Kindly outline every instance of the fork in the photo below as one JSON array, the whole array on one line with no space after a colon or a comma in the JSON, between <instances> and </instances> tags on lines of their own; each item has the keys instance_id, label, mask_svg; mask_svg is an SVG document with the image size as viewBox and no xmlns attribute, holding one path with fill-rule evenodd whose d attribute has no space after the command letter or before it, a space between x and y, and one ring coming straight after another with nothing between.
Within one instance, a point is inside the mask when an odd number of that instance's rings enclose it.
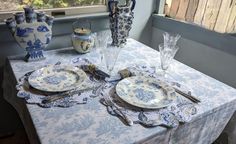
<instances>
[{"instance_id":1,"label":"fork","mask_svg":"<svg viewBox=\"0 0 236 144\"><path fill-rule=\"evenodd\" d=\"M108 95L108 98L104 98L105 101L107 105L111 107L112 109L113 111L114 109L114 112L123 118L129 126L132 126L133 125L133 121L124 114L112 101L110 97Z\"/></svg>"}]
</instances>

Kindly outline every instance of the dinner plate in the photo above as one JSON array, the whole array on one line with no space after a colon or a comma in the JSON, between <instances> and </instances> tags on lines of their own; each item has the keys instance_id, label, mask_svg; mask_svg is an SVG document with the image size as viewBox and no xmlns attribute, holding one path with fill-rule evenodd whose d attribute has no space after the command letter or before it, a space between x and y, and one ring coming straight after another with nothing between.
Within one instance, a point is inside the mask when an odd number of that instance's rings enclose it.
<instances>
[{"instance_id":1,"label":"dinner plate","mask_svg":"<svg viewBox=\"0 0 236 144\"><path fill-rule=\"evenodd\" d=\"M174 89L166 83L157 79L156 79L149 77L139 76L136 76L132 77L126 78L119 82L116 87L116 92L119 97L126 102L134 106L142 108L150 109L154 109L166 107L176 100L177 97Z\"/></svg>"},{"instance_id":2,"label":"dinner plate","mask_svg":"<svg viewBox=\"0 0 236 144\"><path fill-rule=\"evenodd\" d=\"M34 88L42 91L51 92L61 92L71 90L78 87L80 85L81 85L86 78L86 73L82 70L80 68L68 65L50 65L52 66L48 66L35 71L30 75L28 81L30 85Z\"/></svg>"}]
</instances>

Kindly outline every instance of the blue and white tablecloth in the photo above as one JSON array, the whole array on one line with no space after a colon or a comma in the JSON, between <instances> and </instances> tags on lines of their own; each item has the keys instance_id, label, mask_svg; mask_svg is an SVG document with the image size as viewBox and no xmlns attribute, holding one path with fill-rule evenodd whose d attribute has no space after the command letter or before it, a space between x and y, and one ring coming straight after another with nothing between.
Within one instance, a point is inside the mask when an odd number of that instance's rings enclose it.
<instances>
[{"instance_id":1,"label":"blue and white tablecloth","mask_svg":"<svg viewBox=\"0 0 236 144\"><path fill-rule=\"evenodd\" d=\"M93 89L82 92L76 92L72 95L68 95L68 96L59 100L49 103L43 103L43 101L46 97L52 95L56 95L51 93L39 91L31 87L28 81L29 76L33 71L27 73L19 79L19 81L16 87L18 91L17 96L24 99L29 104L36 104L41 107L47 108L56 107L62 107L67 108L79 104L87 104L88 101L96 97L99 97L99 101L105 106L107 107L107 111L112 115L117 117L124 121L124 123L130 126L134 124L141 124L147 127L164 126L170 128L177 127L181 123L189 122L191 120L192 116L196 114L197 110L193 103L186 99L182 96L176 93L177 98L172 104L165 108L152 110L148 109L147 110L140 108L135 107L128 104L119 99L115 92L115 87L117 83L121 80L121 76L118 72L113 78L107 78L107 80L96 80L92 74L87 73L88 78L80 85L80 89L93 88ZM163 77L159 76L156 72L156 67L151 67L135 65L126 69L134 76L143 76L150 77L158 79ZM71 64L62 64L65 65L70 65L74 66L81 67L91 64L87 59L78 58L72 59ZM183 86L175 82L167 82L171 85L183 91L189 92ZM61 65L61 62L57 62L56 65ZM58 96L61 93L57 93ZM126 121L128 117L129 121Z\"/></svg>"},{"instance_id":2,"label":"blue and white tablecloth","mask_svg":"<svg viewBox=\"0 0 236 144\"><path fill-rule=\"evenodd\" d=\"M47 59L43 61L26 63L22 60L24 56L14 57L10 58L6 66L4 76L4 98L15 107L19 114L26 129L29 138L32 143L68 144L81 143L95 144L126 143L174 143L202 144L212 143L221 133L234 113L236 108L236 90L229 86L195 70L177 61L173 62L172 67L168 70L174 80L179 83L188 86L191 92L202 101L200 104L196 105L198 112L189 123L185 123L174 129L169 129L162 127L146 128L140 125L134 125L131 127L126 126L118 119L107 113L107 109L99 102L99 98L94 98L94 100L90 101L85 105L78 105L68 108L60 108L56 107L48 109L42 108L36 105L25 104L24 100L15 97L17 92L15 86L19 78L26 73L48 64L54 64L58 61L65 63L70 63L70 60L77 57L86 58L93 63L99 65L98 54L93 52L83 55L79 55L71 48L64 49L45 52ZM123 48L119 56L115 70L119 70L134 65L159 66L159 53L152 49L130 38L125 48Z\"/></svg>"}]
</instances>

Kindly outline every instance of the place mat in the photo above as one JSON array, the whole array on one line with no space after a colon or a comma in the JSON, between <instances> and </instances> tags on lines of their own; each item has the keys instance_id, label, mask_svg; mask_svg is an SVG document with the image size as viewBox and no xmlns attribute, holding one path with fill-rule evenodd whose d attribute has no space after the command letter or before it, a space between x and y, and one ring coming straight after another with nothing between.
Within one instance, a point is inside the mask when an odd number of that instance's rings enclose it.
<instances>
[{"instance_id":1,"label":"place mat","mask_svg":"<svg viewBox=\"0 0 236 144\"><path fill-rule=\"evenodd\" d=\"M102 96L100 102L107 107L108 114L119 117L124 123L128 125L139 124L143 125L147 127L161 126L170 127L177 127L180 123L189 122L193 115L197 114L197 109L192 102L188 100L181 96L176 95L178 97L176 101L168 107L160 109L151 110L139 108L128 104L122 100L117 95L115 91L115 87L119 80L113 80L106 84L103 88L101 92ZM155 78L160 78L155 71L155 67L139 66L138 65L127 68L128 72L130 72L129 76L149 76ZM186 87L176 82L170 81L173 79L164 79L171 85L189 93ZM112 105L109 103L106 101L112 102ZM122 79L122 76L119 78Z\"/></svg>"},{"instance_id":2,"label":"place mat","mask_svg":"<svg viewBox=\"0 0 236 144\"><path fill-rule=\"evenodd\" d=\"M73 94L73 95L56 101L51 103L43 104L42 102L47 95L52 95L52 93L43 92L35 89L31 88L28 82L28 78L32 72L28 72L23 76L19 79L19 83L16 87L18 91L17 96L25 99L27 103L32 104L36 104L40 106L45 108L56 107L69 107L73 106L77 104L86 104L88 100L90 100L95 97L100 97L100 102L107 107L108 114L119 117L125 123L129 125L140 124L147 127L160 126L173 127L177 127L180 123L189 122L193 115L197 113L197 110L194 104L182 97L178 97L177 101L171 105L169 107L155 110L148 110L135 107L128 104L123 101L116 95L115 91L115 87L118 82L122 79L123 75L117 74L117 76L113 76L117 79L109 79L105 81L96 80L92 74L88 73L88 78L85 83L90 87L94 87L94 89L83 92L79 94ZM155 71L155 67L152 67L135 65L130 67L126 69L131 74L128 76L149 76L155 78L159 78ZM71 64L77 66L83 66L91 64L87 59L76 58L71 61ZM168 83L184 91L187 91L187 88L180 84L166 79ZM115 105L111 105L105 102L109 99ZM124 121L126 117L130 122ZM60 62L55 64L61 64Z\"/></svg>"},{"instance_id":3,"label":"place mat","mask_svg":"<svg viewBox=\"0 0 236 144\"><path fill-rule=\"evenodd\" d=\"M80 89L92 88L91 90L87 90L81 93L82 92L74 93L74 94L64 98L57 100L53 102L45 104L41 102L48 96L54 95L56 94L60 95L62 93L53 93L40 91L33 88L29 85L28 80L30 74L35 71L32 71L27 73L19 79L19 82L16 87L18 91L17 96L20 98L24 98L27 103L30 104L36 104L40 106L45 108L56 107L69 107L78 104L86 104L89 99L90 101L90 99L98 96L102 86L102 82L94 77L95 75L91 73L86 73L88 77L80 87ZM86 59L78 58L71 60L71 65L77 66L88 71L88 67L85 67L92 64ZM62 62L58 62L54 65L60 65L61 63ZM44 67L46 66L41 66Z\"/></svg>"}]
</instances>

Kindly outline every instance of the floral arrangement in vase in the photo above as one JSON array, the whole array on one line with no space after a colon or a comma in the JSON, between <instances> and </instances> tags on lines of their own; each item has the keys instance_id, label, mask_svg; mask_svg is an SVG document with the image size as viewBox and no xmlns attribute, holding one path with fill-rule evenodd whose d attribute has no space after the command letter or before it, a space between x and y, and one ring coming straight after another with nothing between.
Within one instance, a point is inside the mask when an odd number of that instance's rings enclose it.
<instances>
[{"instance_id":1,"label":"floral arrangement in vase","mask_svg":"<svg viewBox=\"0 0 236 144\"><path fill-rule=\"evenodd\" d=\"M5 20L6 24L10 30L16 41L20 46L20 47L25 49L27 51L27 55L25 57L27 62L28 61L35 61L45 59L44 55L43 54L43 49L48 45L51 40L52 36L52 30L51 30L53 22L53 17L47 15L43 12L35 12L33 7L25 7L23 12L19 12L14 14L15 18L9 18Z\"/></svg>"}]
</instances>

